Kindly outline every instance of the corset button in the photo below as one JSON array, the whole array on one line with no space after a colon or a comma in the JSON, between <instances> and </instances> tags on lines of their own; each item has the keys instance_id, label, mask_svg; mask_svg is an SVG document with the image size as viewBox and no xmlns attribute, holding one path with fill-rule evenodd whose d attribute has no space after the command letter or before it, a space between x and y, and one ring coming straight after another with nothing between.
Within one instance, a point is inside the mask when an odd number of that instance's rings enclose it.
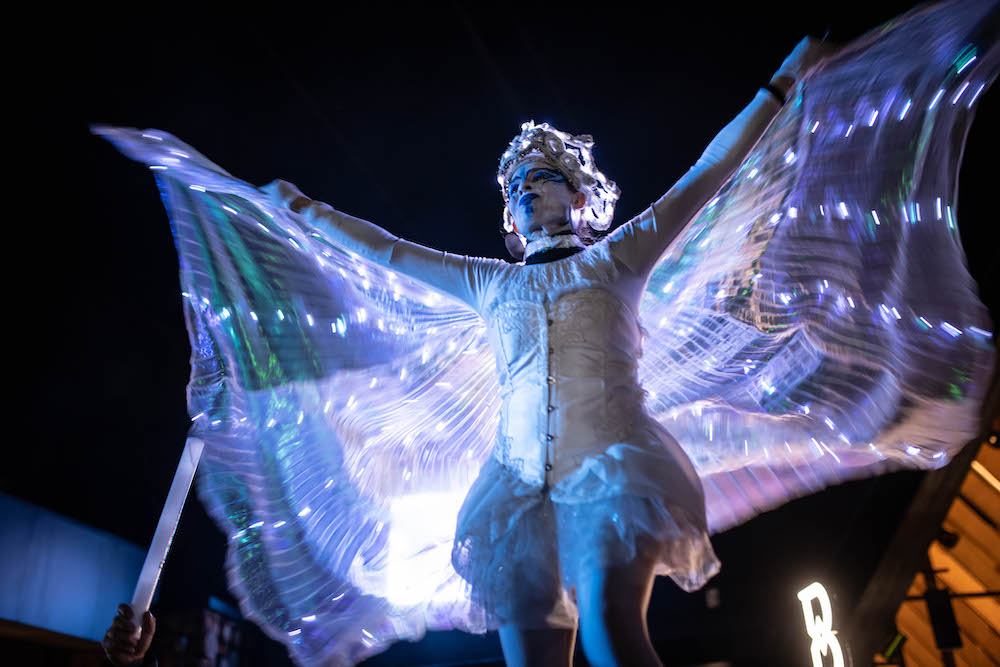
<instances>
[{"instance_id":1,"label":"corset button","mask_svg":"<svg viewBox=\"0 0 1000 667\"><path fill-rule=\"evenodd\" d=\"M545 463L545 470L547 471L551 471L552 467L552 465L547 463L546 465Z\"/></svg>"},{"instance_id":2,"label":"corset button","mask_svg":"<svg viewBox=\"0 0 1000 667\"><path fill-rule=\"evenodd\" d=\"M548 319L547 322L547 324L551 326L552 325L554 324L554 320L552 319Z\"/></svg>"},{"instance_id":3,"label":"corset button","mask_svg":"<svg viewBox=\"0 0 1000 667\"><path fill-rule=\"evenodd\" d=\"M555 408L554 406L550 405L547 406L547 411L550 412L552 412Z\"/></svg>"},{"instance_id":4,"label":"corset button","mask_svg":"<svg viewBox=\"0 0 1000 667\"><path fill-rule=\"evenodd\" d=\"M546 440L550 442L554 439L554 436L553 436L549 434L549 435L546 436Z\"/></svg>"},{"instance_id":5,"label":"corset button","mask_svg":"<svg viewBox=\"0 0 1000 667\"><path fill-rule=\"evenodd\" d=\"M554 384L556 380L554 376L548 376L547 379L548 384Z\"/></svg>"}]
</instances>

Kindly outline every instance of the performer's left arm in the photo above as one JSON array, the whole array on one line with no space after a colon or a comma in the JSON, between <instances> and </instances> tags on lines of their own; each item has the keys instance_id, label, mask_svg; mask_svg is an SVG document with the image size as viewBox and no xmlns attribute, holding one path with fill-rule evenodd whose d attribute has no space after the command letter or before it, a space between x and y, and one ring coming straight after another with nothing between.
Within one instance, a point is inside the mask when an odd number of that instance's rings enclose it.
<instances>
[{"instance_id":1,"label":"performer's left arm","mask_svg":"<svg viewBox=\"0 0 1000 667\"><path fill-rule=\"evenodd\" d=\"M760 89L753 99L711 142L693 166L658 200L637 217L615 230L609 239L616 257L638 275L645 275L651 270L664 251L692 217L721 187L736 168L740 165L763 134L781 107L780 101L772 94Z\"/></svg>"},{"instance_id":2,"label":"performer's left arm","mask_svg":"<svg viewBox=\"0 0 1000 667\"><path fill-rule=\"evenodd\" d=\"M745 108L716 135L693 166L658 200L637 217L615 230L609 237L615 256L639 276L648 274L677 235L697 212L722 186L734 171L746 158L781 108L781 103L775 95L762 88ZM771 79L770 84L787 96L797 79L813 66L836 51L837 47L807 37L802 40Z\"/></svg>"}]
</instances>

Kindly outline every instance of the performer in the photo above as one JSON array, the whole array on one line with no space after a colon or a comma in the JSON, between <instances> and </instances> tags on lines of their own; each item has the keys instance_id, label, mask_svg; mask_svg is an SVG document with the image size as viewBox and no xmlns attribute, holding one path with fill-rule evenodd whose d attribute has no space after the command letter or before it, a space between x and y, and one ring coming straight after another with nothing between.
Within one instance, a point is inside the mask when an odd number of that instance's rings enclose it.
<instances>
[{"instance_id":1,"label":"performer","mask_svg":"<svg viewBox=\"0 0 1000 667\"><path fill-rule=\"evenodd\" d=\"M498 630L508 665L571 664L577 627L591 664L659 665L644 621L655 574L669 576L687 592L701 588L721 568L708 536L826 485L906 467L939 468L972 436L993 353L985 310L973 292L953 226L954 176L975 99L997 74L996 39L975 41L990 7L958 1L914 11L840 51L806 37L683 177L646 211L615 229L611 224L619 189L594 165L593 139L526 122L499 161L505 242L518 262L460 256L420 246L307 197L283 180L255 190L163 131L96 130L155 171L175 228L193 353L189 402L194 434L206 442L198 493L230 540L227 570L242 609L304 665L350 665L429 629ZM932 248L934 263L916 262Z\"/></svg>"},{"instance_id":2,"label":"performer","mask_svg":"<svg viewBox=\"0 0 1000 667\"><path fill-rule=\"evenodd\" d=\"M508 665L571 665L579 617L583 648L592 665L660 665L646 627L646 612L657 566L689 592L701 588L720 568L708 538L704 496L697 473L676 440L644 410L644 398L637 371L641 347L640 301L651 270L683 226L712 196L760 138L795 82L835 48L806 36L744 110L720 132L689 172L643 215L608 234L619 189L595 167L590 137L573 137L546 125L525 124L501 159L498 177L505 203L504 216L507 246L524 265L454 256L399 240L369 223L345 216L326 204L310 200L291 184L279 180L261 188L313 224L328 220L344 247L458 298L490 321L503 399L497 454L483 467L458 516L452 565L471 587L470 596L497 626ZM597 495L584 492L585 460L613 456L620 466ZM499 540L494 535L498 515L522 506L515 529ZM517 500L534 496L530 508Z\"/></svg>"}]
</instances>

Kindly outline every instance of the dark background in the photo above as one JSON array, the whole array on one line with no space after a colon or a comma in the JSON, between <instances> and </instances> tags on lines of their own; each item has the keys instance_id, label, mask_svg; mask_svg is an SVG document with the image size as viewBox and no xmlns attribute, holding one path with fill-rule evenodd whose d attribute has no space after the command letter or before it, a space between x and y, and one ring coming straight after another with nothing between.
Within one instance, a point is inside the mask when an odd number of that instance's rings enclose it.
<instances>
[{"instance_id":1,"label":"dark background","mask_svg":"<svg viewBox=\"0 0 1000 667\"><path fill-rule=\"evenodd\" d=\"M598 6L533 3L400 6L370 2L345 7L297 8L287 3L253 11L155 5L120 14L75 10L10 28L30 35L26 49L9 59L8 90L16 93L8 139L18 163L6 182L17 215L7 218L7 325L15 401L0 479L0 489L143 545L150 539L188 428L185 398L190 350L182 314L177 259L167 220L150 172L87 132L91 123L162 129L177 136L238 177L260 186L278 177L293 182L306 194L419 243L464 254L509 258L498 230L502 201L494 178L498 157L524 120L548 121L565 132L594 134L598 166L623 189L616 220L627 220L661 195L694 162L714 135L747 104L807 32L844 43L915 5L909 2L811 4L685 3L655 10L619 3ZM770 513L715 539L724 572L712 583L724 591L721 609L749 609L765 584L786 601L820 569L854 597L878 554L922 473L898 473L881 479L844 485ZM996 143L985 140L998 109L996 88L983 93L965 152L957 215L970 270L996 320L997 265L986 235L996 219L989 198L994 192ZM162 582L161 598L196 601L210 594L227 599L223 570L224 541L195 500L187 506ZM660 577L649 614L663 616L662 632L682 634L705 625L703 593L687 596Z\"/></svg>"}]
</instances>

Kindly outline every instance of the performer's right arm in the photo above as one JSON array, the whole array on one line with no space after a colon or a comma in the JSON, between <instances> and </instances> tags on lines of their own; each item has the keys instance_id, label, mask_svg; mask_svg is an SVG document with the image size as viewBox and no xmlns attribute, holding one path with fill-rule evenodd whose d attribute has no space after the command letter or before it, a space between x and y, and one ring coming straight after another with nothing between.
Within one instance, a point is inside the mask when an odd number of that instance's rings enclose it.
<instances>
[{"instance_id":1,"label":"performer's right arm","mask_svg":"<svg viewBox=\"0 0 1000 667\"><path fill-rule=\"evenodd\" d=\"M437 250L411 242L391 234L373 223L339 212L328 204L312 200L304 196L293 184L278 180L260 188L313 224L325 223L324 228L334 242L368 260L426 284L460 300L479 312L482 306L481 300L490 281L500 267L506 266L506 262L496 259L465 256Z\"/></svg>"}]
</instances>

